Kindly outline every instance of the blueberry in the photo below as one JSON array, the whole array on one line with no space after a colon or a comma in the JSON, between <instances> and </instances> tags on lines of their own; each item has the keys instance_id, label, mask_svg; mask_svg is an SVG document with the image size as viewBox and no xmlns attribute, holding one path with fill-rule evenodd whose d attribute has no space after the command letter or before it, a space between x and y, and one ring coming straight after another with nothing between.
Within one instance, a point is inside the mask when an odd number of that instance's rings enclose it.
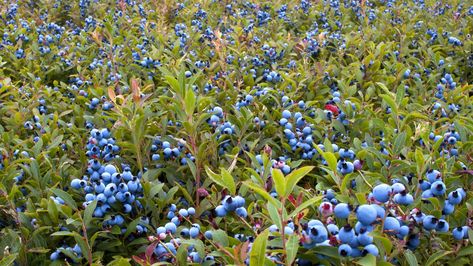
<instances>
[{"instance_id":1,"label":"blueberry","mask_svg":"<svg viewBox=\"0 0 473 266\"><path fill-rule=\"evenodd\" d=\"M453 205L455 205L459 204L462 200L462 196L459 192L455 190L455 191L450 192L448 195L448 202Z\"/></svg>"},{"instance_id":2,"label":"blueberry","mask_svg":"<svg viewBox=\"0 0 473 266\"><path fill-rule=\"evenodd\" d=\"M375 208L373 206L364 204L366 205L363 205L359 206L356 213L358 221L359 221L364 225L369 225L373 223L376 220L377 216L377 212Z\"/></svg>"},{"instance_id":3,"label":"blueberry","mask_svg":"<svg viewBox=\"0 0 473 266\"><path fill-rule=\"evenodd\" d=\"M463 232L462 227L458 227L452 230L453 239L454 238L456 240L462 240L463 238L463 234L464 236Z\"/></svg>"},{"instance_id":4,"label":"blueberry","mask_svg":"<svg viewBox=\"0 0 473 266\"><path fill-rule=\"evenodd\" d=\"M390 186L386 184L382 184L375 186L373 189L373 195L376 200L380 202L384 203L388 201L391 193L392 191L391 186Z\"/></svg>"},{"instance_id":5,"label":"blueberry","mask_svg":"<svg viewBox=\"0 0 473 266\"><path fill-rule=\"evenodd\" d=\"M343 243L350 243L355 237L355 233L351 226L350 225L346 225L339 231L338 235L338 239Z\"/></svg>"},{"instance_id":6,"label":"blueberry","mask_svg":"<svg viewBox=\"0 0 473 266\"><path fill-rule=\"evenodd\" d=\"M392 217L386 217L385 221L384 222L384 226L383 230L387 232L389 233L387 234L397 234L400 228L400 223L396 218Z\"/></svg>"},{"instance_id":7,"label":"blueberry","mask_svg":"<svg viewBox=\"0 0 473 266\"><path fill-rule=\"evenodd\" d=\"M81 180L76 178L77 179L73 179L71 182L71 187L75 189L80 189L81 187Z\"/></svg>"},{"instance_id":8,"label":"blueberry","mask_svg":"<svg viewBox=\"0 0 473 266\"><path fill-rule=\"evenodd\" d=\"M187 217L189 214L187 210L185 209L180 209L178 213L180 213L178 214L184 217Z\"/></svg>"},{"instance_id":9,"label":"blueberry","mask_svg":"<svg viewBox=\"0 0 473 266\"><path fill-rule=\"evenodd\" d=\"M431 185L431 183L427 181L423 180L419 180L419 186L423 192L424 191L430 189Z\"/></svg>"},{"instance_id":10,"label":"blueberry","mask_svg":"<svg viewBox=\"0 0 473 266\"><path fill-rule=\"evenodd\" d=\"M181 225L180 224L180 221L178 217L176 216L172 218L171 221L173 223L177 226Z\"/></svg>"},{"instance_id":11,"label":"blueberry","mask_svg":"<svg viewBox=\"0 0 473 266\"><path fill-rule=\"evenodd\" d=\"M323 226L325 225L320 221L318 220L311 220L307 223L307 227L310 227L318 225Z\"/></svg>"},{"instance_id":12,"label":"blueberry","mask_svg":"<svg viewBox=\"0 0 473 266\"><path fill-rule=\"evenodd\" d=\"M358 234L357 239L359 244L365 246L373 243L373 238L368 231L362 230L364 232Z\"/></svg>"},{"instance_id":13,"label":"blueberry","mask_svg":"<svg viewBox=\"0 0 473 266\"><path fill-rule=\"evenodd\" d=\"M123 212L128 213L130 213L132 210L132 206L129 204L124 204L123 207Z\"/></svg>"},{"instance_id":14,"label":"blueberry","mask_svg":"<svg viewBox=\"0 0 473 266\"><path fill-rule=\"evenodd\" d=\"M348 204L344 203L340 203L336 205L334 209L334 213L335 217L342 219L346 219L349 217L350 211L350 207Z\"/></svg>"},{"instance_id":15,"label":"blueberry","mask_svg":"<svg viewBox=\"0 0 473 266\"><path fill-rule=\"evenodd\" d=\"M225 207L221 205L220 205L215 208L215 212L218 217L223 217L227 215L227 211Z\"/></svg>"},{"instance_id":16,"label":"blueberry","mask_svg":"<svg viewBox=\"0 0 473 266\"><path fill-rule=\"evenodd\" d=\"M248 214L247 215L247 211L244 207L240 207L235 210L235 211L237 215L243 218L246 218Z\"/></svg>"},{"instance_id":17,"label":"blueberry","mask_svg":"<svg viewBox=\"0 0 473 266\"><path fill-rule=\"evenodd\" d=\"M214 239L213 238L213 236L212 231L209 230L204 233L205 238L209 239L210 240Z\"/></svg>"},{"instance_id":18,"label":"blueberry","mask_svg":"<svg viewBox=\"0 0 473 266\"><path fill-rule=\"evenodd\" d=\"M193 251L195 252L190 252L189 255L194 263L201 263L202 260L199 254L200 253Z\"/></svg>"},{"instance_id":19,"label":"blueberry","mask_svg":"<svg viewBox=\"0 0 473 266\"><path fill-rule=\"evenodd\" d=\"M285 226L284 231L285 234L288 235L292 235L294 232L293 228L289 227L290 226Z\"/></svg>"},{"instance_id":20,"label":"blueberry","mask_svg":"<svg viewBox=\"0 0 473 266\"><path fill-rule=\"evenodd\" d=\"M316 243L321 243L328 239L328 233L325 227L320 225L316 225L308 228L308 233L311 240Z\"/></svg>"},{"instance_id":21,"label":"blueberry","mask_svg":"<svg viewBox=\"0 0 473 266\"><path fill-rule=\"evenodd\" d=\"M54 261L59 259L60 255L60 252L58 251L54 251L56 252L51 253L50 258L50 260Z\"/></svg>"},{"instance_id":22,"label":"blueberry","mask_svg":"<svg viewBox=\"0 0 473 266\"><path fill-rule=\"evenodd\" d=\"M428 171L426 175L427 178L430 183L433 183L438 180L441 180L441 173L438 171L436 170L432 170L432 169Z\"/></svg>"},{"instance_id":23,"label":"blueberry","mask_svg":"<svg viewBox=\"0 0 473 266\"><path fill-rule=\"evenodd\" d=\"M169 222L165 224L165 228L166 232L173 234L176 233L177 228L175 224L171 222Z\"/></svg>"},{"instance_id":24,"label":"blueberry","mask_svg":"<svg viewBox=\"0 0 473 266\"><path fill-rule=\"evenodd\" d=\"M245 199L242 197L238 195L236 196L235 196L233 200L237 208L238 207L243 207L245 204Z\"/></svg>"},{"instance_id":25,"label":"blueberry","mask_svg":"<svg viewBox=\"0 0 473 266\"><path fill-rule=\"evenodd\" d=\"M373 244L372 244L365 246L362 252L363 255L370 254L374 255L372 256L377 256L379 255L379 251L377 247Z\"/></svg>"},{"instance_id":26,"label":"blueberry","mask_svg":"<svg viewBox=\"0 0 473 266\"><path fill-rule=\"evenodd\" d=\"M436 231L441 232L448 232L449 230L449 225L447 221L443 219L439 219L438 223L437 224Z\"/></svg>"},{"instance_id":27,"label":"blueberry","mask_svg":"<svg viewBox=\"0 0 473 266\"><path fill-rule=\"evenodd\" d=\"M191 238L195 238L199 235L200 231L199 228L195 227L191 227L189 230L189 234Z\"/></svg>"},{"instance_id":28,"label":"blueberry","mask_svg":"<svg viewBox=\"0 0 473 266\"><path fill-rule=\"evenodd\" d=\"M430 189L433 195L436 196L440 196L446 193L446 188L445 184L441 181L436 181L434 182L433 182Z\"/></svg>"},{"instance_id":29,"label":"blueberry","mask_svg":"<svg viewBox=\"0 0 473 266\"><path fill-rule=\"evenodd\" d=\"M110 164L109 164L105 166L105 172L109 173L111 175L117 172L116 168L114 168L116 167Z\"/></svg>"},{"instance_id":30,"label":"blueberry","mask_svg":"<svg viewBox=\"0 0 473 266\"><path fill-rule=\"evenodd\" d=\"M328 224L327 227L328 232L333 236L337 235L339 231L339 229L337 225L335 224Z\"/></svg>"},{"instance_id":31,"label":"blueberry","mask_svg":"<svg viewBox=\"0 0 473 266\"><path fill-rule=\"evenodd\" d=\"M425 216L422 222L423 222L423 227L427 230L432 230L436 228L438 223L438 219L435 217L431 215L426 215L428 216Z\"/></svg>"},{"instance_id":32,"label":"blueberry","mask_svg":"<svg viewBox=\"0 0 473 266\"><path fill-rule=\"evenodd\" d=\"M408 241L407 244L408 248L412 250L412 249L416 249L420 244L420 242L419 235L417 234L413 235L409 235Z\"/></svg>"},{"instance_id":33,"label":"blueberry","mask_svg":"<svg viewBox=\"0 0 473 266\"><path fill-rule=\"evenodd\" d=\"M408 234L410 230L408 226L404 225L402 226L401 226L399 230L399 234L400 238L403 238L408 235Z\"/></svg>"},{"instance_id":34,"label":"blueberry","mask_svg":"<svg viewBox=\"0 0 473 266\"><path fill-rule=\"evenodd\" d=\"M343 257L346 257L351 256L352 251L352 247L351 249L350 245L346 244L343 244L339 246L338 250L338 254Z\"/></svg>"},{"instance_id":35,"label":"blueberry","mask_svg":"<svg viewBox=\"0 0 473 266\"><path fill-rule=\"evenodd\" d=\"M414 200L413 196L407 193L405 192L407 191L403 191L400 193L395 195L393 199L394 202L398 204L405 205L409 205L413 203L414 201Z\"/></svg>"},{"instance_id":36,"label":"blueberry","mask_svg":"<svg viewBox=\"0 0 473 266\"><path fill-rule=\"evenodd\" d=\"M406 190L405 186L401 183L394 183L391 187L393 193L398 194L396 193L401 193L401 192Z\"/></svg>"},{"instance_id":37,"label":"blueberry","mask_svg":"<svg viewBox=\"0 0 473 266\"><path fill-rule=\"evenodd\" d=\"M192 216L195 215L196 211L195 212L195 208L191 207L187 209L188 214Z\"/></svg>"}]
</instances>

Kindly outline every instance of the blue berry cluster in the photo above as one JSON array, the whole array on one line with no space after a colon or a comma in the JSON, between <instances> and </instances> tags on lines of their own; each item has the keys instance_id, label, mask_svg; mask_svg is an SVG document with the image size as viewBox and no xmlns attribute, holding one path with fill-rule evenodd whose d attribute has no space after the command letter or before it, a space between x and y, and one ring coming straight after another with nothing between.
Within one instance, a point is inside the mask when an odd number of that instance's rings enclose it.
<instances>
[{"instance_id":1,"label":"blue berry cluster","mask_svg":"<svg viewBox=\"0 0 473 266\"><path fill-rule=\"evenodd\" d=\"M191 153L187 152L185 145L181 142L177 142L177 146L173 147L170 142L166 141L162 141L161 136L156 136L153 140L151 147L151 160L154 162L158 162L162 157L166 160L178 159L182 165L187 165L187 159L192 160L190 161L195 161L194 155L193 157Z\"/></svg>"},{"instance_id":2,"label":"blue berry cluster","mask_svg":"<svg viewBox=\"0 0 473 266\"><path fill-rule=\"evenodd\" d=\"M201 225L197 223L192 223L191 220L196 214L196 210L192 207L185 209L184 208L177 210L176 204L171 204L167 216L170 221L156 228L156 239L159 243L154 250L154 253L159 261L164 262L175 262L173 256L177 254L177 250L181 245L183 239L206 239L211 240L213 235L212 231L208 230L203 233L201 231ZM214 262L214 258L212 255L202 256L206 254L200 254L193 244L188 247L188 258L189 262L198 263L202 263L206 261ZM185 227L184 224L189 224L189 227Z\"/></svg>"},{"instance_id":3,"label":"blue berry cluster","mask_svg":"<svg viewBox=\"0 0 473 266\"><path fill-rule=\"evenodd\" d=\"M232 212L235 212L236 215L243 218L246 218L248 214L246 208L244 207L245 203L245 199L243 197L239 196L232 197L228 195L226 196L225 196L221 202L221 205L218 205L215 209L215 214L219 217L223 217L227 215Z\"/></svg>"},{"instance_id":4,"label":"blue berry cluster","mask_svg":"<svg viewBox=\"0 0 473 266\"><path fill-rule=\"evenodd\" d=\"M100 169L100 164L98 159L108 162L115 158L120 156L116 154L120 151L120 147L116 144L116 140L111 135L109 129L105 128L100 130L95 128L90 131L90 137L86 146L87 150L86 153L87 157L91 159L88 165L94 165Z\"/></svg>"},{"instance_id":5,"label":"blue berry cluster","mask_svg":"<svg viewBox=\"0 0 473 266\"><path fill-rule=\"evenodd\" d=\"M143 190L140 180L140 175L136 176L132 174L130 167L124 165L121 174L113 164L102 164L100 160L107 162L116 157L114 153L120 151L108 129L91 129L91 136L87 145L87 150L86 154L90 158L86 172L82 179L76 178L72 180L70 185L74 189L85 193L85 200L83 204L84 207L88 205L93 201L97 201L97 205L93 213L94 217L103 217L108 214L119 212L126 213L130 213L135 209L141 208L141 203L137 200L142 197ZM116 216L108 222L110 223L117 224L116 219L120 220L120 216Z\"/></svg>"}]
</instances>

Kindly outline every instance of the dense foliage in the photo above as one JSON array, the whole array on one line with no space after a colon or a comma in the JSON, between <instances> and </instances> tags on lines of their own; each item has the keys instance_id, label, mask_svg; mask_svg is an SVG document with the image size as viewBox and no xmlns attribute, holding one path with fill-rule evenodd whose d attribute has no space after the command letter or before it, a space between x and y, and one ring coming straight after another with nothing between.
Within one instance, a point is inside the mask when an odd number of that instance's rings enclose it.
<instances>
[{"instance_id":1,"label":"dense foliage","mask_svg":"<svg viewBox=\"0 0 473 266\"><path fill-rule=\"evenodd\" d=\"M20 0L0 3L0 265L150 265L155 264L256 265L419 265L473 265L473 84L473 1L393 0L248 1L232 0L184 1L78 0Z\"/></svg>"}]
</instances>

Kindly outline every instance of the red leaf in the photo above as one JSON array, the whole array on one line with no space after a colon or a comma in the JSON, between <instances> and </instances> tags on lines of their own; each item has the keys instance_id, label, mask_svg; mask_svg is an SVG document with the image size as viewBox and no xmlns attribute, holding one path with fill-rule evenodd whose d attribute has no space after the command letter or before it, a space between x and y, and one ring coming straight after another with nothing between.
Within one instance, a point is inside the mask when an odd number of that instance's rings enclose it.
<instances>
[{"instance_id":1,"label":"red leaf","mask_svg":"<svg viewBox=\"0 0 473 266\"><path fill-rule=\"evenodd\" d=\"M302 204L303 198L303 194L304 193L300 192L297 199L297 205L296 203L297 206L301 204Z\"/></svg>"},{"instance_id":2,"label":"red leaf","mask_svg":"<svg viewBox=\"0 0 473 266\"><path fill-rule=\"evenodd\" d=\"M335 105L330 104L326 104L325 107L325 109L331 111L336 117L339 113L339 108Z\"/></svg>"},{"instance_id":3,"label":"red leaf","mask_svg":"<svg viewBox=\"0 0 473 266\"><path fill-rule=\"evenodd\" d=\"M473 170L460 170L455 173L459 174L466 174L473 175Z\"/></svg>"},{"instance_id":4,"label":"red leaf","mask_svg":"<svg viewBox=\"0 0 473 266\"><path fill-rule=\"evenodd\" d=\"M146 266L147 265L146 260L141 258L141 257L134 255L132 257L135 262L142 266Z\"/></svg>"},{"instance_id":5,"label":"red leaf","mask_svg":"<svg viewBox=\"0 0 473 266\"><path fill-rule=\"evenodd\" d=\"M154 254L154 251L159 242L158 241L156 241L152 243L146 248L145 254L147 263L148 262L151 262L153 254Z\"/></svg>"},{"instance_id":6,"label":"red leaf","mask_svg":"<svg viewBox=\"0 0 473 266\"><path fill-rule=\"evenodd\" d=\"M131 81L131 87L133 99L135 103L138 103L140 101L141 97L141 93L138 81L136 79L132 78Z\"/></svg>"},{"instance_id":7,"label":"red leaf","mask_svg":"<svg viewBox=\"0 0 473 266\"><path fill-rule=\"evenodd\" d=\"M296 200L292 194L288 196L288 200L295 206L297 206L297 204Z\"/></svg>"}]
</instances>

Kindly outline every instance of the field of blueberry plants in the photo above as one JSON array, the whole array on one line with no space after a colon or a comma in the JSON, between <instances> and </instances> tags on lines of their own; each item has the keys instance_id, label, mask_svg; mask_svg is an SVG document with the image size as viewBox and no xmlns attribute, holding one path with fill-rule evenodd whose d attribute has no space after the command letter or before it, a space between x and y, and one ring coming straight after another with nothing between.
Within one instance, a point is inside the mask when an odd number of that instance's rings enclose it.
<instances>
[{"instance_id":1,"label":"field of blueberry plants","mask_svg":"<svg viewBox=\"0 0 473 266\"><path fill-rule=\"evenodd\" d=\"M201 265L473 265L473 0L298 0L294 1L216 0L136 0L21 0L0 2L0 265Z\"/></svg>"}]
</instances>

